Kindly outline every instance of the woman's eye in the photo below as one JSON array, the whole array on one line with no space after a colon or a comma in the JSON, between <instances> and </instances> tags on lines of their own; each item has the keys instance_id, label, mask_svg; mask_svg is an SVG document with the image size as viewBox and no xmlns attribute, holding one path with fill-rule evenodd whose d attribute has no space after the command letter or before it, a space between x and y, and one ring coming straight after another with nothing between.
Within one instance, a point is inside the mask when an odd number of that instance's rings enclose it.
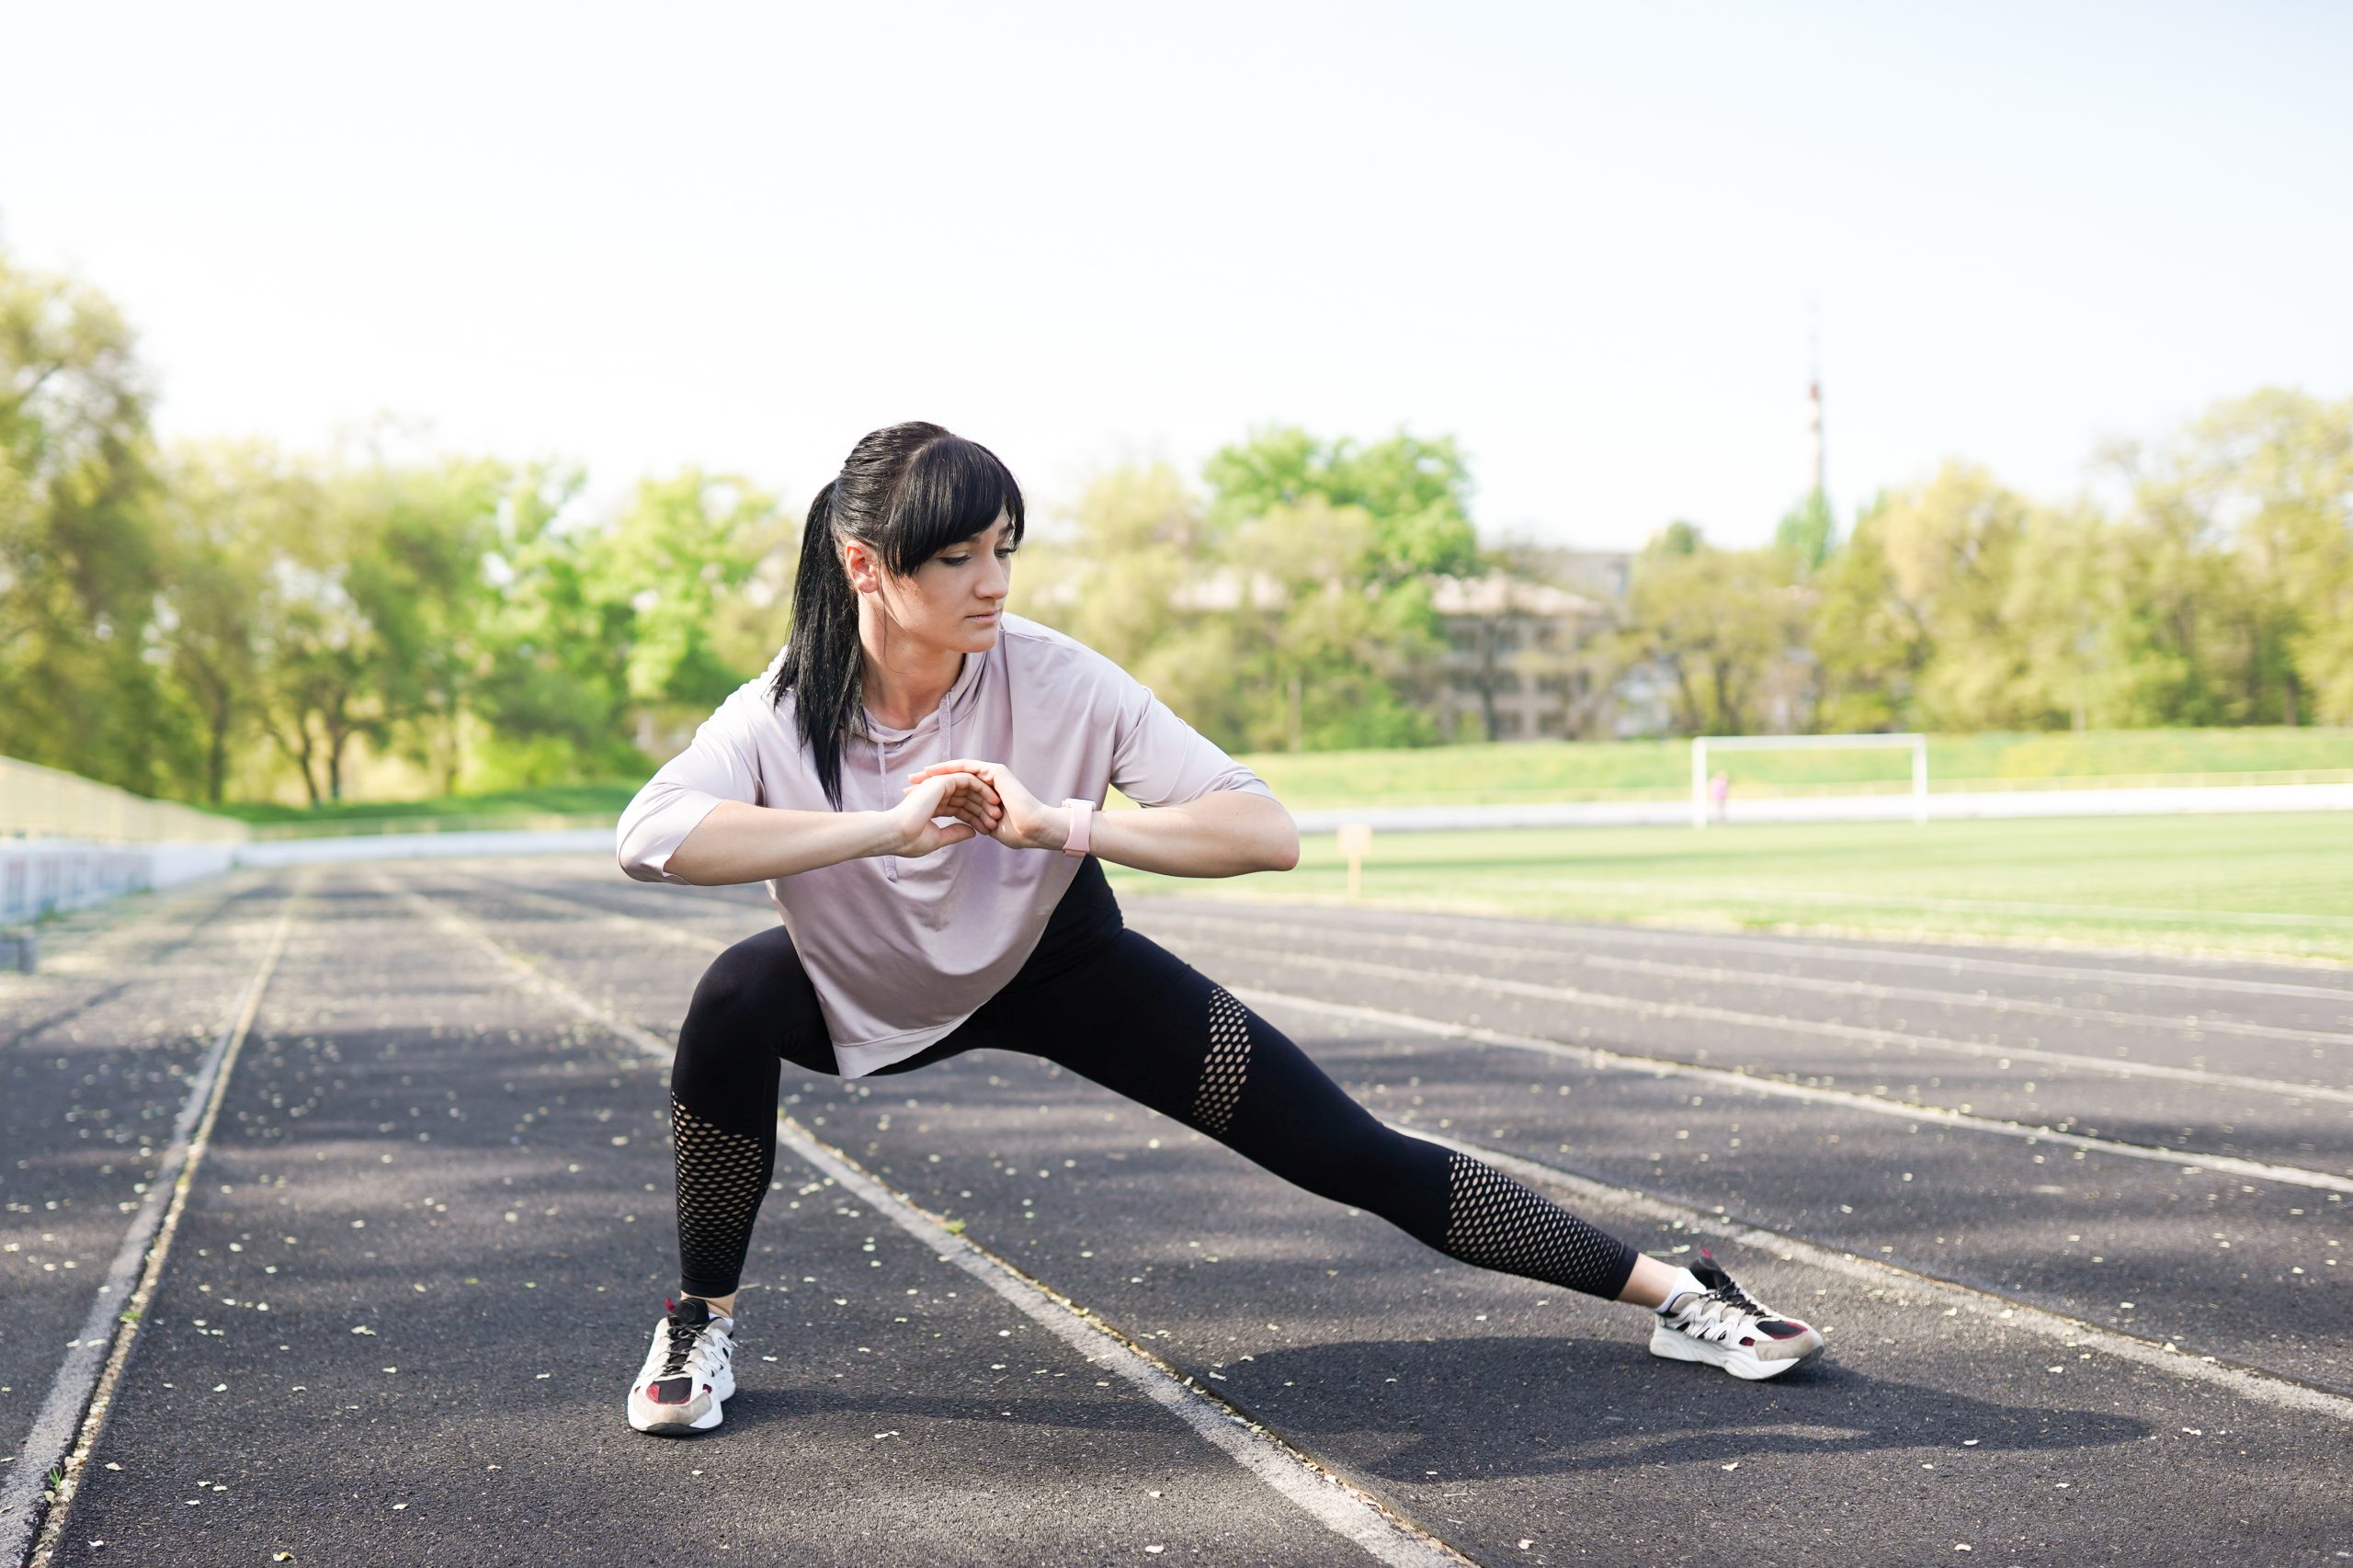
<instances>
[{"instance_id":1,"label":"woman's eye","mask_svg":"<svg viewBox=\"0 0 2353 1568\"><path fill-rule=\"evenodd\" d=\"M948 556L944 555L938 558L942 563L953 566L959 566L970 560L970 555Z\"/></svg>"}]
</instances>

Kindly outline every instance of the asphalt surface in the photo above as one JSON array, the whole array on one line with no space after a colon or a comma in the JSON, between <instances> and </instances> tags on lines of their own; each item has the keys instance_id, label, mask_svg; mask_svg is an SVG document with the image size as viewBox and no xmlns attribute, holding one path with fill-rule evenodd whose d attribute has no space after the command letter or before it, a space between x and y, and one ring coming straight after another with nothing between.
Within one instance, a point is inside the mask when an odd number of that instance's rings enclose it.
<instances>
[{"instance_id":1,"label":"asphalt surface","mask_svg":"<svg viewBox=\"0 0 2353 1568\"><path fill-rule=\"evenodd\" d=\"M1129 921L1236 992L1383 1117L1489 1153L1605 1226L1665 1256L1709 1244L1757 1295L1828 1330L1824 1362L1765 1385L1649 1357L1643 1313L1467 1267L1268 1177L1217 1144L1027 1056L980 1052L915 1074L850 1083L787 1072L783 1108L800 1129L1213 1396L1153 1394L1091 1327L1076 1338L947 1256L961 1244L784 1145L745 1278L736 1395L717 1434L679 1443L630 1432L620 1401L675 1276L663 1050L709 957L774 920L760 891L644 887L588 858L273 869L134 902L51 939L39 977L0 977L0 1443L15 1457L133 1221L196 1071L290 920L97 1438L74 1471L56 1562L608 1562L643 1556L769 1562L1349 1562L1373 1560L1300 1500L1349 1490L1388 1511L1404 1560L1499 1562L2345 1562L2353 1547L2353 973L2083 953L1720 936L1181 900L1131 900ZM1261 1447L1249 1464L1203 1437L1200 1410Z\"/></svg>"}]
</instances>

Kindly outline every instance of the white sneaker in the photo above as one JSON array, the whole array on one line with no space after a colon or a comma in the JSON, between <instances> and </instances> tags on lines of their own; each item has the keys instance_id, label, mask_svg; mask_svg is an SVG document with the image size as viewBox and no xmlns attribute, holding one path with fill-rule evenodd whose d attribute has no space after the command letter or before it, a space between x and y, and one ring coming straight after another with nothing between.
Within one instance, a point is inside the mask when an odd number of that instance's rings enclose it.
<instances>
[{"instance_id":1,"label":"white sneaker","mask_svg":"<svg viewBox=\"0 0 2353 1568\"><path fill-rule=\"evenodd\" d=\"M1669 1312L1658 1314L1649 1346L1654 1356L1716 1366L1739 1378L1754 1381L1776 1377L1818 1356L1826 1346L1823 1334L1809 1325L1775 1312L1749 1297L1703 1248L1691 1272L1704 1288L1678 1298Z\"/></svg>"},{"instance_id":2,"label":"white sneaker","mask_svg":"<svg viewBox=\"0 0 2353 1568\"><path fill-rule=\"evenodd\" d=\"M628 1394L629 1425L640 1431L671 1436L715 1428L722 1422L722 1403L736 1391L732 1371L733 1318L712 1316L706 1301L689 1297L682 1305L665 1301L666 1317L655 1325L650 1351Z\"/></svg>"}]
</instances>

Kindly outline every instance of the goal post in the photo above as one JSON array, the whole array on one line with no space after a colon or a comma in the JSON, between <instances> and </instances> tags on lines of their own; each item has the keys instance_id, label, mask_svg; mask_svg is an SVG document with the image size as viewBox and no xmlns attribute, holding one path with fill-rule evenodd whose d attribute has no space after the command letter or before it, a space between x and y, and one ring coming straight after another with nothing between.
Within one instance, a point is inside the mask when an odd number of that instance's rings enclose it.
<instances>
[{"instance_id":1,"label":"goal post","mask_svg":"<svg viewBox=\"0 0 2353 1568\"><path fill-rule=\"evenodd\" d=\"M1812 735L1727 736L1699 736L1692 739L1692 826L1703 830L1709 824L1709 751L1796 750L1907 747L1912 751L1912 793L1915 824L1927 821L1927 736L1918 733Z\"/></svg>"}]
</instances>

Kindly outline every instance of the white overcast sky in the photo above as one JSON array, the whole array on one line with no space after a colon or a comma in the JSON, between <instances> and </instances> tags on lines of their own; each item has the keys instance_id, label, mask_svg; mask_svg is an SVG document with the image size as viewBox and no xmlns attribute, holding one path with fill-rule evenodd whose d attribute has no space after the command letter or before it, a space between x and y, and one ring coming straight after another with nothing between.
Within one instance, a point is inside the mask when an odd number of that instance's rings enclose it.
<instances>
[{"instance_id":1,"label":"white overcast sky","mask_svg":"<svg viewBox=\"0 0 2353 1568\"><path fill-rule=\"evenodd\" d=\"M2218 398L2279 382L2334 397L2353 392L2353 8L2341 4L1797 5L901 5L125 4L0 2L0 244L31 266L70 267L116 298L138 329L169 436L264 435L303 448L381 413L427 425L445 447L584 460L604 492L690 461L749 473L799 505L870 426L933 418L997 449L1046 506L1121 458L1162 455L1187 466L1265 421L1352 436L1453 432L1472 459L1481 525L1591 547L1629 546L1679 515L1727 544L1757 541L1808 483L1809 301L1816 301L1838 510L1961 455L2052 499L2084 487L2103 438L2161 434Z\"/></svg>"}]
</instances>

